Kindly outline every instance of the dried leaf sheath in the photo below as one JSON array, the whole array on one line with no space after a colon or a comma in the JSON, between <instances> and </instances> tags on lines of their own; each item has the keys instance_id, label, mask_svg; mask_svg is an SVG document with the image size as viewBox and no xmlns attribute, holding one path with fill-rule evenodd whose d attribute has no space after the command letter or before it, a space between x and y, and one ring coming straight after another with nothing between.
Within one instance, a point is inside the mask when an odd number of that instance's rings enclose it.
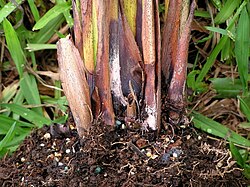
<instances>
[{"instance_id":1,"label":"dried leaf sheath","mask_svg":"<svg viewBox=\"0 0 250 187\"><path fill-rule=\"evenodd\" d=\"M193 20L194 11L196 4L194 0L191 5L190 12L181 36L178 42L178 50L177 55L176 62L173 63L173 74L168 92L168 95L169 101L172 105L174 109L170 111L169 116L170 122L174 124L178 124L181 119L181 113L183 112L184 108L184 93L186 77L187 65L188 50L190 37L191 26L192 18Z\"/></svg>"},{"instance_id":2,"label":"dried leaf sheath","mask_svg":"<svg viewBox=\"0 0 250 187\"><path fill-rule=\"evenodd\" d=\"M58 60L60 71L60 78L62 82L62 86L72 112L79 135L81 138L84 134L84 132L89 130L91 124L92 118L90 99L89 90L85 75L83 63L80 55L77 49L69 38L64 38L59 40L57 44L57 48Z\"/></svg>"},{"instance_id":3,"label":"dried leaf sheath","mask_svg":"<svg viewBox=\"0 0 250 187\"><path fill-rule=\"evenodd\" d=\"M96 23L95 20L93 6L94 8L94 0L92 3L92 0L84 0L86 1L81 1L81 15L82 21L81 19L82 28L82 32L83 50L83 55L84 63L86 68L90 74L93 74L95 69L95 65L96 51L94 50L95 48L97 38L94 24Z\"/></svg>"},{"instance_id":4,"label":"dried leaf sheath","mask_svg":"<svg viewBox=\"0 0 250 187\"><path fill-rule=\"evenodd\" d=\"M122 90L125 96L127 97L131 92L129 85L129 82L131 82L134 91L137 96L141 93L142 81L142 69L140 64L142 61L142 57L141 57L139 49L136 43L135 39L126 19L126 17L124 13L122 5L121 6L119 18L119 55L121 70L121 76Z\"/></svg>"},{"instance_id":5,"label":"dried leaf sheath","mask_svg":"<svg viewBox=\"0 0 250 187\"><path fill-rule=\"evenodd\" d=\"M110 125L114 125L114 114L112 102L110 86L109 61L109 22L110 22L108 10L109 6L109 1L97 0L96 6L97 16L98 39L97 49L96 68L95 78L96 82L96 87L97 87L101 102L101 112L103 116L103 119L105 123Z\"/></svg>"},{"instance_id":6,"label":"dried leaf sheath","mask_svg":"<svg viewBox=\"0 0 250 187\"><path fill-rule=\"evenodd\" d=\"M155 77L156 72L155 67L156 69L156 56L155 35L155 26L154 9L154 5L153 0L145 0L143 1L142 16L142 44L143 52L144 68L146 76L145 91L145 110L148 116L145 122L151 129L156 130L157 128L157 113L156 92L156 75Z\"/></svg>"},{"instance_id":7,"label":"dried leaf sheath","mask_svg":"<svg viewBox=\"0 0 250 187\"><path fill-rule=\"evenodd\" d=\"M162 129L160 128L161 122L161 34L160 25L159 10L159 6L158 8L159 1L157 0L155 0L155 12L154 10L155 16L155 35L156 43L155 41L156 51L156 71L155 69L156 75L156 101L157 107L156 106L157 115L156 113L157 118L157 120L156 118L158 132Z\"/></svg>"},{"instance_id":8,"label":"dried leaf sheath","mask_svg":"<svg viewBox=\"0 0 250 187\"><path fill-rule=\"evenodd\" d=\"M83 45L82 34L81 17L79 13L80 11L78 9L79 1L75 0L73 0L72 3L73 14L74 20L74 31L75 45L79 52L82 58L83 58Z\"/></svg>"},{"instance_id":9,"label":"dried leaf sheath","mask_svg":"<svg viewBox=\"0 0 250 187\"><path fill-rule=\"evenodd\" d=\"M173 69L172 65L174 61L177 61L173 58L176 58L178 45L179 29L180 17L179 19L180 12L181 0L169 0L169 7L167 12L167 16L165 21L163 33L162 50L162 70L164 77L165 75L166 83L169 84L172 75Z\"/></svg>"},{"instance_id":10,"label":"dried leaf sheath","mask_svg":"<svg viewBox=\"0 0 250 187\"><path fill-rule=\"evenodd\" d=\"M127 106L127 102L123 94L122 89L121 76L120 69L121 71L119 56L119 18L119 5L118 0L110 0L111 4L110 5L111 10L110 29L110 49L109 53L110 63L110 71L111 85L111 89L113 96L113 103L116 110L118 110L119 106L122 105L123 107Z\"/></svg>"}]
</instances>

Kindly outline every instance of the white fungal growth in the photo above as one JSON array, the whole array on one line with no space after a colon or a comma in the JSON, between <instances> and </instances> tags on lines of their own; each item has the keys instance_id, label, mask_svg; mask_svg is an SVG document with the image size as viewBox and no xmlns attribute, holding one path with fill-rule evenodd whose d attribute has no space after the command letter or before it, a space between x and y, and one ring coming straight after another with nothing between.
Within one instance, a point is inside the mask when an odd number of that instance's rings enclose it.
<instances>
[{"instance_id":1,"label":"white fungal growth","mask_svg":"<svg viewBox=\"0 0 250 187\"><path fill-rule=\"evenodd\" d=\"M156 130L157 128L157 122L156 111L156 107L151 107L147 106L146 109L145 109L148 115L147 120L146 118L146 123L152 130Z\"/></svg>"},{"instance_id":2,"label":"white fungal growth","mask_svg":"<svg viewBox=\"0 0 250 187\"><path fill-rule=\"evenodd\" d=\"M124 106L128 105L127 104L127 102L122 92L121 82L120 75L120 70L119 55L119 51L118 53L119 48L117 47L116 49L115 46L112 50L114 51L110 57L110 66L111 84L111 88L112 92L117 99L118 97L119 102Z\"/></svg>"}]
</instances>

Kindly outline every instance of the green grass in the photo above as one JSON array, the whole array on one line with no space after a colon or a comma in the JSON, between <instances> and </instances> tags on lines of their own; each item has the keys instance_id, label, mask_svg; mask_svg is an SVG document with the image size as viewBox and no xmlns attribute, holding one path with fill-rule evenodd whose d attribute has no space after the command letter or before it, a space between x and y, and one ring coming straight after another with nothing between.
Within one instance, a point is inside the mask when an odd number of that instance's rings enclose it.
<instances>
[{"instance_id":1,"label":"green grass","mask_svg":"<svg viewBox=\"0 0 250 187\"><path fill-rule=\"evenodd\" d=\"M16 70L18 74L18 79L14 79L12 83L3 88L0 100L0 157L4 156L4 154L13 152L18 146L21 141L30 133L33 128L40 128L45 125L49 125L53 123L64 123L67 118L66 112L67 108L67 103L66 98L61 96L61 89L55 89L53 97L41 94L38 86L40 83L47 84L36 72L40 63L35 51L46 50L55 50L55 44L47 43L51 37L57 33L62 37L63 36L59 31L59 30L63 23L67 22L71 27L73 24L73 20L70 14L70 1L58 1L51 9L46 11L45 15L41 16L34 1L30 0L26 2L28 4L35 23L32 30L25 27L23 23L16 26L16 24L20 19L20 14L22 17L22 11L15 6L23 3L25 1L17 0L15 4L11 2L5 4L1 1L0 20L0 27L3 31L6 42L6 46L14 63L15 67L8 61L8 57L3 59L6 60L2 62L2 75L6 74L10 71ZM58 80L53 80L54 85L49 85L49 87L60 88L61 86ZM54 115L51 120L47 112L47 108L54 113ZM40 7L46 7L45 5L41 4Z\"/></svg>"},{"instance_id":2,"label":"green grass","mask_svg":"<svg viewBox=\"0 0 250 187\"><path fill-rule=\"evenodd\" d=\"M208 18L209 10L206 15L205 10L195 16L207 19L207 21L211 23L204 27L209 31L209 36L205 36L194 45L199 45L219 35L221 37L213 47L209 55L203 64L197 65L197 62L194 63L193 70L188 73L187 82L188 87L194 90L194 95L203 92L213 92L217 95L212 99L225 99L229 98L233 99L239 103L239 109L246 119L240 123L237 128L244 129L245 131L245 137L233 131L226 126L219 123L199 113L195 112L191 114L195 127L202 130L207 133L225 140L230 145L229 148L234 158L239 166L244 169L243 174L248 178L250 178L250 167L249 163L250 159L249 153L250 143L249 139L250 137L250 103L249 82L250 32L249 22L250 10L250 2L246 0L230 0L224 1L216 0L212 0L213 5L217 9L218 13L211 19ZM231 65L234 69L234 73L240 75L237 77L233 76L231 77L220 74L219 77L211 77L214 65L216 59L220 64ZM198 52L196 59L200 57Z\"/></svg>"}]
</instances>

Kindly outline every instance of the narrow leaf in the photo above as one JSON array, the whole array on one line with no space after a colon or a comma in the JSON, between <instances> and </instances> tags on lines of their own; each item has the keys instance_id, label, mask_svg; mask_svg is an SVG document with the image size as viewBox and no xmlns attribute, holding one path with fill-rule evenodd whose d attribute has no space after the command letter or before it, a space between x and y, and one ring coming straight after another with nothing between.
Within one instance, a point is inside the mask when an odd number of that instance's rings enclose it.
<instances>
[{"instance_id":1,"label":"narrow leaf","mask_svg":"<svg viewBox=\"0 0 250 187\"><path fill-rule=\"evenodd\" d=\"M33 105L37 105L41 104L40 96L39 93L38 88L35 77L34 76L29 74L26 71L23 76L20 80L20 87L23 95L28 103L28 104ZM42 108L40 107L36 107L38 108L31 109L42 115Z\"/></svg>"},{"instance_id":2,"label":"narrow leaf","mask_svg":"<svg viewBox=\"0 0 250 187\"><path fill-rule=\"evenodd\" d=\"M20 121L16 120L15 120L12 118L2 115L0 115L0 135L5 135L11 127L13 123L16 123L16 130L17 134L21 134L28 131L26 130L29 129L30 129L35 126L34 125L30 123ZM26 128L23 128L24 127Z\"/></svg>"},{"instance_id":3,"label":"narrow leaf","mask_svg":"<svg viewBox=\"0 0 250 187\"><path fill-rule=\"evenodd\" d=\"M219 137L243 146L250 147L250 141L231 130L225 126L215 121L200 114L196 112L193 112L192 115L194 118L193 117L194 126L210 134L212 134Z\"/></svg>"},{"instance_id":4,"label":"narrow leaf","mask_svg":"<svg viewBox=\"0 0 250 187\"><path fill-rule=\"evenodd\" d=\"M236 147L231 141L229 145L230 145L230 150L232 154L234 159L236 160L238 165L243 168L244 168L245 163L242 156L241 155L239 151Z\"/></svg>"},{"instance_id":5,"label":"narrow leaf","mask_svg":"<svg viewBox=\"0 0 250 187\"><path fill-rule=\"evenodd\" d=\"M28 0L29 5L33 16L35 21L37 22L40 18L39 12L35 4L35 1L33 0Z\"/></svg>"},{"instance_id":6,"label":"narrow leaf","mask_svg":"<svg viewBox=\"0 0 250 187\"><path fill-rule=\"evenodd\" d=\"M241 0L227 0L225 4L220 11L216 16L214 20L215 23L218 24L225 22L233 13L236 8L238 7L241 2Z\"/></svg>"},{"instance_id":7,"label":"narrow leaf","mask_svg":"<svg viewBox=\"0 0 250 187\"><path fill-rule=\"evenodd\" d=\"M69 5L66 1L65 3L61 3L56 5L52 8L34 25L33 30L34 32L34 30L38 30L42 28L48 23L52 20L57 17L64 12L70 9L71 8L70 3Z\"/></svg>"},{"instance_id":8,"label":"narrow leaf","mask_svg":"<svg viewBox=\"0 0 250 187\"><path fill-rule=\"evenodd\" d=\"M12 2L11 1L6 4L4 6L0 11L0 23L10 14L16 9L16 5ZM16 0L16 2L15 0L16 4L20 5L25 0Z\"/></svg>"},{"instance_id":9,"label":"narrow leaf","mask_svg":"<svg viewBox=\"0 0 250 187\"><path fill-rule=\"evenodd\" d=\"M20 77L24 76L23 75L23 70L25 62L25 57L20 43L16 33L14 29L10 23L7 19L4 19L3 24L5 35L6 40L9 51L13 60L15 64Z\"/></svg>"},{"instance_id":10,"label":"narrow leaf","mask_svg":"<svg viewBox=\"0 0 250 187\"><path fill-rule=\"evenodd\" d=\"M244 113L250 123L250 108L248 104L247 106L247 104L242 98L238 96L238 98L240 102L240 108L243 113Z\"/></svg>"},{"instance_id":11,"label":"narrow leaf","mask_svg":"<svg viewBox=\"0 0 250 187\"><path fill-rule=\"evenodd\" d=\"M242 80L243 89L245 92L248 91L248 76L249 56L249 49L250 43L249 45L250 31L250 22L249 15L246 9L246 7L244 7L240 16L239 21L236 32L235 51L236 59L240 76L241 82Z\"/></svg>"},{"instance_id":12,"label":"narrow leaf","mask_svg":"<svg viewBox=\"0 0 250 187\"><path fill-rule=\"evenodd\" d=\"M52 123L52 121L51 120L46 118L39 114L29 109L25 108L20 105L14 104L0 104L0 106L10 109L13 113L15 113L19 115L25 119L31 122L39 127L39 128L46 124L48 125Z\"/></svg>"},{"instance_id":13,"label":"narrow leaf","mask_svg":"<svg viewBox=\"0 0 250 187\"><path fill-rule=\"evenodd\" d=\"M0 153L2 150L8 142L10 142L14 136L14 132L16 124L17 123L13 123L7 134L5 136L0 142Z\"/></svg>"}]
</instances>

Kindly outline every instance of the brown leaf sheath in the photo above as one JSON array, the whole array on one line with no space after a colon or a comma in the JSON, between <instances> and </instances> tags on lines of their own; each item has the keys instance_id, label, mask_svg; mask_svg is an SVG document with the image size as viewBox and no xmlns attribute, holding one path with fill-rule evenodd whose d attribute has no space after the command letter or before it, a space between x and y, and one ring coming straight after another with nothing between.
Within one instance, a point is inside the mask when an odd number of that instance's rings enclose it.
<instances>
[{"instance_id":1,"label":"brown leaf sheath","mask_svg":"<svg viewBox=\"0 0 250 187\"><path fill-rule=\"evenodd\" d=\"M191 23L193 18L194 12L196 5L195 0L194 0L191 5L190 12L187 20L182 34L178 42L178 50L176 62L173 67L174 71L173 70L173 75L168 92L169 102L172 106L174 108L170 112L169 116L170 122L174 124L178 124L181 119L181 115L184 110L184 104L185 106L183 99L184 95L185 83L186 79L187 63L188 51L190 36L191 27Z\"/></svg>"},{"instance_id":2,"label":"brown leaf sheath","mask_svg":"<svg viewBox=\"0 0 250 187\"><path fill-rule=\"evenodd\" d=\"M143 2L142 15L142 44L143 52L144 68L146 76L145 87L145 110L148 116L145 122L152 130L156 130L157 128L157 117L156 96L156 80L155 82L156 76L155 78L156 68L155 64L156 60L155 31L154 5L153 0L144 0Z\"/></svg>"},{"instance_id":3,"label":"brown leaf sheath","mask_svg":"<svg viewBox=\"0 0 250 187\"><path fill-rule=\"evenodd\" d=\"M156 48L156 87L156 100L157 108L156 106L157 117L156 122L157 120L157 126L158 132L160 131L161 119L161 35L160 26L159 9L158 4L159 4L158 0L155 0L155 36L156 40L155 44Z\"/></svg>"},{"instance_id":4,"label":"brown leaf sheath","mask_svg":"<svg viewBox=\"0 0 250 187\"><path fill-rule=\"evenodd\" d=\"M121 68L121 74L122 90L125 96L129 96L127 95L132 92L131 91L129 85L130 80L132 85L132 86L136 95L137 95L138 97L141 92L142 82L142 69L140 64L142 60L139 49L135 41L135 39L126 19L122 6L120 7L119 26L119 57Z\"/></svg>"},{"instance_id":5,"label":"brown leaf sheath","mask_svg":"<svg viewBox=\"0 0 250 187\"><path fill-rule=\"evenodd\" d=\"M121 75L120 70L121 70L119 58L119 30L119 1L117 0L110 0L110 13L111 17L110 24L110 31L109 29L110 35L110 48L109 46L110 52L109 51L110 68L111 88L113 99L113 103L115 110L119 110L117 109L122 105L123 107L127 106L127 102L123 94L122 90Z\"/></svg>"},{"instance_id":6,"label":"brown leaf sheath","mask_svg":"<svg viewBox=\"0 0 250 187\"><path fill-rule=\"evenodd\" d=\"M83 48L80 50L83 50L83 57L85 66L87 70L90 74L93 74L94 72L95 66L94 55L95 57L94 50L94 39L93 30L92 7L92 0L80 0L81 6L82 30L82 34Z\"/></svg>"},{"instance_id":7,"label":"brown leaf sheath","mask_svg":"<svg viewBox=\"0 0 250 187\"><path fill-rule=\"evenodd\" d=\"M114 114L111 95L110 77L109 74L110 71L109 66L109 22L110 22L108 10L109 1L97 0L97 16L98 38L97 51L96 68L96 72L95 76L96 84L100 96L101 104L101 114L102 112L104 122L109 125L114 125Z\"/></svg>"},{"instance_id":8,"label":"brown leaf sheath","mask_svg":"<svg viewBox=\"0 0 250 187\"><path fill-rule=\"evenodd\" d=\"M168 85L170 81L172 76L173 69L172 65L176 60L179 33L180 15L181 0L169 0L169 7L167 16L164 25L163 35L162 46L162 57L161 55L162 61L162 72L166 79L166 82Z\"/></svg>"},{"instance_id":9,"label":"brown leaf sheath","mask_svg":"<svg viewBox=\"0 0 250 187\"><path fill-rule=\"evenodd\" d=\"M57 50L58 60L60 72L60 78L62 82L62 86L65 94L69 103L75 122L80 137L84 136L84 132L88 131L91 125L92 117L90 99L88 84L87 83L83 66L83 63L79 52L70 39L68 37L59 40L57 44Z\"/></svg>"},{"instance_id":10,"label":"brown leaf sheath","mask_svg":"<svg viewBox=\"0 0 250 187\"><path fill-rule=\"evenodd\" d=\"M74 42L76 47L78 50L82 58L83 58L83 47L82 32L81 21L80 23L81 19L79 14L79 10L78 12L76 5L77 7L76 2L78 0L73 0L72 3L73 14L74 20L74 36L75 42Z\"/></svg>"},{"instance_id":11,"label":"brown leaf sheath","mask_svg":"<svg viewBox=\"0 0 250 187\"><path fill-rule=\"evenodd\" d=\"M142 36L141 38L142 34L142 0L137 0L137 6L136 21L136 42L138 46L141 53L142 55Z\"/></svg>"}]
</instances>

